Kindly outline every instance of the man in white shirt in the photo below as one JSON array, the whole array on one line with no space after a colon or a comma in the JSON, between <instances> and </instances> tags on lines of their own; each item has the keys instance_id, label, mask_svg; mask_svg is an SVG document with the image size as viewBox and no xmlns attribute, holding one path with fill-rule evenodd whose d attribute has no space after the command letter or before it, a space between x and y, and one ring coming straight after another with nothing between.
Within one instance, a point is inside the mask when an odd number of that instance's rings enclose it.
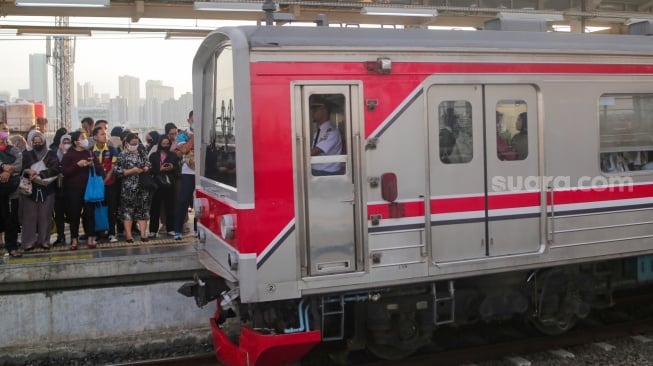
<instances>
[{"instance_id":1,"label":"man in white shirt","mask_svg":"<svg viewBox=\"0 0 653 366\"><path fill-rule=\"evenodd\" d=\"M311 121L316 124L317 128L316 132L313 136L311 147L311 156L317 156L342 155L342 140L339 132L337 128L330 120L330 116L332 105L326 99L319 96L312 96L310 100L310 113ZM337 175L342 174L343 163L321 163L312 165L311 169L314 176Z\"/></svg>"}]
</instances>

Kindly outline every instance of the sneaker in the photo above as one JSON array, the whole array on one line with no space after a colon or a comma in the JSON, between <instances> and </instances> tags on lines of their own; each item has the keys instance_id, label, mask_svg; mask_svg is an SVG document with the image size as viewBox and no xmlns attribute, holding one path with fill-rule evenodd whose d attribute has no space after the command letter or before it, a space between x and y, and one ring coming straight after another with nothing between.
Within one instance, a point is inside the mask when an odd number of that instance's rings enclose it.
<instances>
[{"instance_id":1,"label":"sneaker","mask_svg":"<svg viewBox=\"0 0 653 366\"><path fill-rule=\"evenodd\" d=\"M182 234L180 233L175 233L174 236L174 240L181 240L182 238Z\"/></svg>"},{"instance_id":2,"label":"sneaker","mask_svg":"<svg viewBox=\"0 0 653 366\"><path fill-rule=\"evenodd\" d=\"M167 235L172 236L176 235L175 234L175 232L173 231L169 231L168 230Z\"/></svg>"},{"instance_id":3,"label":"sneaker","mask_svg":"<svg viewBox=\"0 0 653 366\"><path fill-rule=\"evenodd\" d=\"M157 233L151 233L148 235L148 239L154 239L158 237Z\"/></svg>"},{"instance_id":4,"label":"sneaker","mask_svg":"<svg viewBox=\"0 0 653 366\"><path fill-rule=\"evenodd\" d=\"M109 239L108 237L110 243L114 243L119 241L118 240L116 236L114 235L109 235Z\"/></svg>"}]
</instances>

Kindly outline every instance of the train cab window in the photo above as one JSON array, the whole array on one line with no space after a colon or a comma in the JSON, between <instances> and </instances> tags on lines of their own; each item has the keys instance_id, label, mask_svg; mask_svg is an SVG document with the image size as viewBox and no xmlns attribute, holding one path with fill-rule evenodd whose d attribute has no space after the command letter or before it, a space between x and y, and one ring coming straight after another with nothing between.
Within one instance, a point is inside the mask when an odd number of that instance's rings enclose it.
<instances>
[{"instance_id":1,"label":"train cab window","mask_svg":"<svg viewBox=\"0 0 653 366\"><path fill-rule=\"evenodd\" d=\"M604 94L599 99L600 147L600 162L601 170L606 173L618 173L641 170L653 170L653 94Z\"/></svg>"},{"instance_id":2,"label":"train cab window","mask_svg":"<svg viewBox=\"0 0 653 366\"><path fill-rule=\"evenodd\" d=\"M311 122L310 130L311 140L310 150L311 160L311 171L313 176L325 176L344 175L346 172L346 142L345 97L341 94L314 94L309 97L309 110ZM328 162L320 161L321 160L328 160Z\"/></svg>"},{"instance_id":3,"label":"train cab window","mask_svg":"<svg viewBox=\"0 0 653 366\"><path fill-rule=\"evenodd\" d=\"M202 145L205 150L205 166L201 174L206 177L231 187L237 187L236 174L236 115L234 105L234 83L232 50L229 45L221 50L216 59L216 77L214 83L214 93L215 97L213 111L213 123L204 124Z\"/></svg>"},{"instance_id":4,"label":"train cab window","mask_svg":"<svg viewBox=\"0 0 653 366\"><path fill-rule=\"evenodd\" d=\"M497 156L499 160L506 161L525 160L528 156L528 122L527 105L525 101L521 100L500 100L496 106L496 124Z\"/></svg>"},{"instance_id":5,"label":"train cab window","mask_svg":"<svg viewBox=\"0 0 653 366\"><path fill-rule=\"evenodd\" d=\"M442 101L438 107L439 125L439 140L440 160L446 164L452 164L467 163L471 161L473 156L472 106L468 101L462 100L454 100L450 101Z\"/></svg>"}]
</instances>

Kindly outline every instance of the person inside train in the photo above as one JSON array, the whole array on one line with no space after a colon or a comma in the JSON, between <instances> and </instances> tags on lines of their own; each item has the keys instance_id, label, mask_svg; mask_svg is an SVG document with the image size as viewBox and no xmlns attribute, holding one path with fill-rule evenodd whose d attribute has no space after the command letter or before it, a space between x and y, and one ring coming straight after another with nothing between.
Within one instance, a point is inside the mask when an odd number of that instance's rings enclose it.
<instances>
[{"instance_id":1,"label":"person inside train","mask_svg":"<svg viewBox=\"0 0 653 366\"><path fill-rule=\"evenodd\" d=\"M330 101L319 95L312 95L309 100L311 121L315 124L316 130L312 140L311 148L310 152L311 156L321 156L338 155L342 154L343 146L342 140L339 132L334 123L330 121L332 107L334 107ZM341 163L322 163L320 164L312 164L312 174L316 176L341 175L343 167Z\"/></svg>"},{"instance_id":2,"label":"person inside train","mask_svg":"<svg viewBox=\"0 0 653 366\"><path fill-rule=\"evenodd\" d=\"M444 116L440 119L439 140L439 149L440 159L443 163L447 164L451 163L450 158L456 141L455 116L453 108L448 108Z\"/></svg>"},{"instance_id":3,"label":"person inside train","mask_svg":"<svg viewBox=\"0 0 653 366\"><path fill-rule=\"evenodd\" d=\"M524 160L528 155L528 146L527 123L527 112L523 112L519 114L516 122L515 127L518 131L516 135L512 137L511 141L511 145L516 153L516 160Z\"/></svg>"},{"instance_id":4,"label":"person inside train","mask_svg":"<svg viewBox=\"0 0 653 366\"><path fill-rule=\"evenodd\" d=\"M449 163L466 163L472 160L473 154L473 142L471 134L471 126L465 127L461 124L461 120L450 107L447 112L448 123L452 128L455 138L455 142L449 156Z\"/></svg>"},{"instance_id":5,"label":"person inside train","mask_svg":"<svg viewBox=\"0 0 653 366\"><path fill-rule=\"evenodd\" d=\"M22 155L18 149L10 143L9 136L9 129L6 122L0 122L0 233L4 233L4 241L5 247L11 257L21 257L23 253L19 249L18 239L19 223L18 214L19 206L19 202L17 189L19 177L22 165Z\"/></svg>"},{"instance_id":6,"label":"person inside train","mask_svg":"<svg viewBox=\"0 0 653 366\"><path fill-rule=\"evenodd\" d=\"M502 136L503 114L504 113L496 112L496 135L497 153L497 157L502 161L509 161L516 160L517 155L514 150Z\"/></svg>"}]
</instances>

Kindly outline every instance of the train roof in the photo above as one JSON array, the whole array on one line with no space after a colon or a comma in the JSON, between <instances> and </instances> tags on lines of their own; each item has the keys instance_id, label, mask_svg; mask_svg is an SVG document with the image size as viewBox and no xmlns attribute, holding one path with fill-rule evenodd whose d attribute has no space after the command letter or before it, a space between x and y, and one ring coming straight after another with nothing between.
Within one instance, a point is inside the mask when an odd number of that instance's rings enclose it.
<instances>
[{"instance_id":1,"label":"train roof","mask_svg":"<svg viewBox=\"0 0 653 366\"><path fill-rule=\"evenodd\" d=\"M485 30L475 31L415 29L387 29L314 27L244 26L219 28L216 32L223 33L235 42L246 40L248 47L253 50L280 49L316 49L369 51L374 50L405 51L446 50L452 51L511 52L579 53L652 55L653 51L653 38L641 35L606 35L576 34L553 32L526 32ZM246 45L235 45L242 47Z\"/></svg>"}]
</instances>

